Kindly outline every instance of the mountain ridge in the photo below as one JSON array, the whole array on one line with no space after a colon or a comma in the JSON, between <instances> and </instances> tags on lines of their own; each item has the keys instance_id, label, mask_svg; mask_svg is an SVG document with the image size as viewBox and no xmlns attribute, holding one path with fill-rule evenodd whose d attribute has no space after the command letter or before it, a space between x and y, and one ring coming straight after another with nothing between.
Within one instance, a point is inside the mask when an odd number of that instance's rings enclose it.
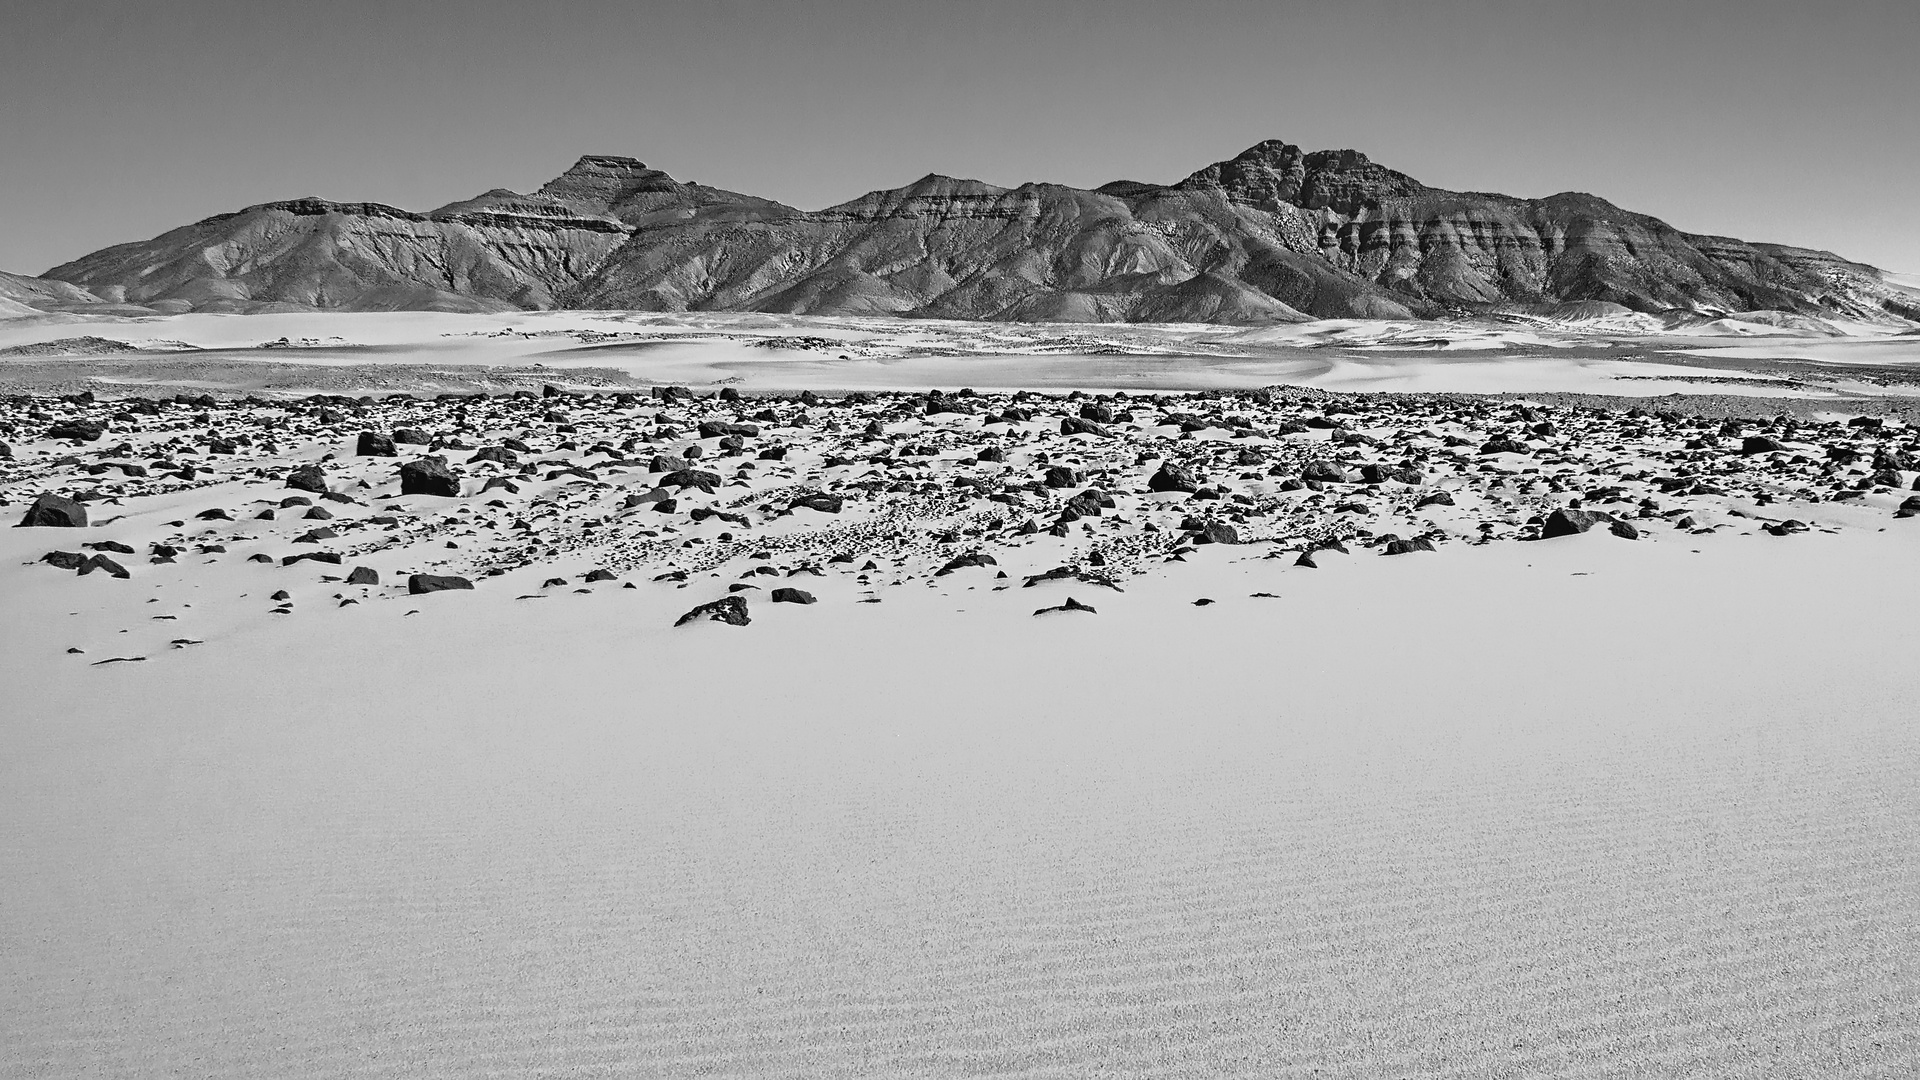
<instances>
[{"instance_id":1,"label":"mountain ridge","mask_svg":"<svg viewBox=\"0 0 1920 1080\"><path fill-rule=\"evenodd\" d=\"M530 194L498 188L421 213L370 202L335 202L313 196L256 204L54 266L41 277L111 305L163 312L309 309L498 311L554 309L720 310L1042 321L1288 322L1314 318L1415 318L1564 303L1607 303L1638 311L1725 314L1758 310L1881 323L1920 321L1920 301L1873 268L1827 252L1689 233L1580 191L1536 199L1434 188L1351 149L1312 151L1272 138L1167 185L1118 179L1091 190L1034 181L1011 188L937 173L814 211L677 179L630 156L590 153ZM87 305L51 285L4 294L20 304Z\"/></svg>"}]
</instances>

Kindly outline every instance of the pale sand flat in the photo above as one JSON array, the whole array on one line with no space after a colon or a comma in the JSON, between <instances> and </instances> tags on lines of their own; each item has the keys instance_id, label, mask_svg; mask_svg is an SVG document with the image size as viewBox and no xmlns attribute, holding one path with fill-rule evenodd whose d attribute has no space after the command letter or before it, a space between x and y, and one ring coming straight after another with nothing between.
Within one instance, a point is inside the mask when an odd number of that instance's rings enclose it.
<instances>
[{"instance_id":1,"label":"pale sand flat","mask_svg":"<svg viewBox=\"0 0 1920 1080\"><path fill-rule=\"evenodd\" d=\"M1330 557L1318 572L1216 546L1116 594L1067 581L996 594L956 577L863 606L831 579L812 608L756 604L753 626L668 628L689 594L660 585L516 605L505 588L249 621L207 646L94 669L59 655L110 583L5 565L9 617L0 623L0 1032L0 1076L477 1076L1907 1076L1920 1056L1920 677L1910 599L1920 592L1917 537L1863 529L1782 539L1722 536L1633 545L1597 535L1396 558ZM239 593L245 566L211 566L204 593ZM1029 615L1076 593L1100 614Z\"/></svg>"}]
</instances>

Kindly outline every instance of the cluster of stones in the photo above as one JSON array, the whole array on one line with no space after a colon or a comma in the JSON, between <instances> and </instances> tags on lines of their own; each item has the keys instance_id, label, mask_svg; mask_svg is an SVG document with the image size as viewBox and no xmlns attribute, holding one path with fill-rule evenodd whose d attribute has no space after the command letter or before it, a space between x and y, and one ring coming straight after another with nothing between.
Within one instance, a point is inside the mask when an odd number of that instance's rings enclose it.
<instances>
[{"instance_id":1,"label":"cluster of stones","mask_svg":"<svg viewBox=\"0 0 1920 1080\"><path fill-rule=\"evenodd\" d=\"M205 490L207 503L143 553L106 540L91 553L49 551L49 565L125 576L128 561L219 557L247 545L252 560L342 567L340 580L376 585L380 575L358 559L404 556L411 593L463 587L528 566L571 564L585 585L639 574L676 581L744 559L747 579L845 572L874 587L996 564L990 552L1049 536L1065 540L1061 574L1108 584L1200 545L1264 543L1310 567L1318 550L1434 551L1449 543L1536 539L1601 527L1628 539L1651 527L1706 529L1694 505L1709 496L1781 534L1806 527L1787 510L1831 501L1860 501L1901 517L1920 513L1920 436L1876 418L1720 420L1638 408L1549 407L1461 395L1339 395L1298 389L1156 395L950 392L755 396L658 386L650 393L573 393L552 387L500 396L98 399L89 394L0 399L0 495L25 527L79 527L108 520L146 498Z\"/></svg>"}]
</instances>

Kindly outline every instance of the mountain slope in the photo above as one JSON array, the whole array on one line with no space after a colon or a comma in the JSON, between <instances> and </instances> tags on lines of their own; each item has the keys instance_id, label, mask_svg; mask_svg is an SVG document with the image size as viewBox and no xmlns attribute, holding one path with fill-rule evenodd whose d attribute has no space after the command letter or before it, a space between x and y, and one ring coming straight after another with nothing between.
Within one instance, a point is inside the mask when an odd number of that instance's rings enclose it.
<instances>
[{"instance_id":1,"label":"mountain slope","mask_svg":"<svg viewBox=\"0 0 1920 1080\"><path fill-rule=\"evenodd\" d=\"M1691 234L1579 192L1535 200L1434 189L1351 150L1309 152L1273 139L1167 186L1119 180L1092 191L1035 182L1011 188L937 175L812 213L742 194L679 181L628 157L588 156L531 195L499 189L422 214L379 205L306 199L264 204L92 254L47 272L101 299L167 310L248 311L287 305L311 308L477 310L572 308L723 310L1020 320L1278 322L1317 318L1412 317L1522 305L1599 301L1643 311L1766 311L1881 321L1920 317L1905 294L1872 269L1826 253Z\"/></svg>"}]
</instances>

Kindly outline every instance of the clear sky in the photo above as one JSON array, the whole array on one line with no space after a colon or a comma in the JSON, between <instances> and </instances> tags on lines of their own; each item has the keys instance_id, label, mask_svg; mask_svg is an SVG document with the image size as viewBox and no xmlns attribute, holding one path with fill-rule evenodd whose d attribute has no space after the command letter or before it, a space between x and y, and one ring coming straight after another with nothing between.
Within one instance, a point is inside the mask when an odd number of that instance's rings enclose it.
<instances>
[{"instance_id":1,"label":"clear sky","mask_svg":"<svg viewBox=\"0 0 1920 1080\"><path fill-rule=\"evenodd\" d=\"M0 268L24 273L251 203L307 195L427 209L498 186L530 191L585 153L631 154L674 175L814 209L937 171L1009 185L1035 179L1090 187L1115 178L1168 182L1271 136L1313 149L1354 147L1433 186L1534 196L1581 189L1692 231L1825 248L1895 271L1920 272L1920 0L1349 0L1258 3L1247 0L832 0L544 0L142 0L130 2L0 0Z\"/></svg>"}]
</instances>

